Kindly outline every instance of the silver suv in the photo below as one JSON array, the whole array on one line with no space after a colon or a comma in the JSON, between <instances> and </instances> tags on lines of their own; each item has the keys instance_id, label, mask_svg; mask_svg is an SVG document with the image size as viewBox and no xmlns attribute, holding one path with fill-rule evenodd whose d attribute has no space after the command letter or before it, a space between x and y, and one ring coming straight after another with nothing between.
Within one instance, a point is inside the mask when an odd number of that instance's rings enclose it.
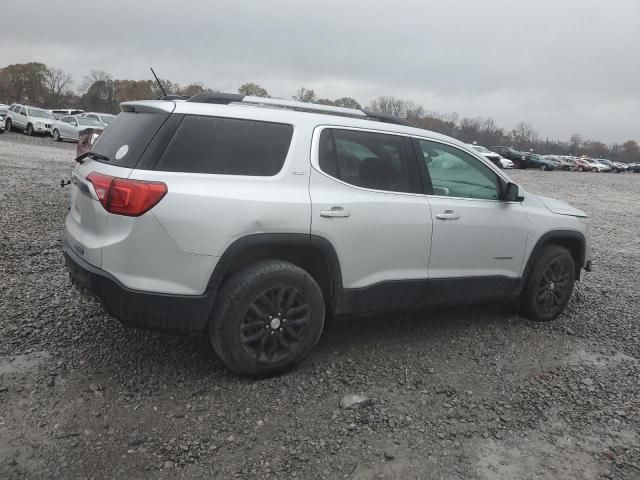
<instances>
[{"instance_id":1,"label":"silver suv","mask_svg":"<svg viewBox=\"0 0 640 480\"><path fill-rule=\"evenodd\" d=\"M6 126L6 130L19 129L31 136L38 134L51 134L51 128L54 117L51 113L43 109L19 104L12 104L8 109L5 121Z\"/></svg>"},{"instance_id":2,"label":"silver suv","mask_svg":"<svg viewBox=\"0 0 640 480\"><path fill-rule=\"evenodd\" d=\"M531 320L552 321L564 310L582 269L591 270L590 236L585 214L563 202L527 193L483 156L454 139L401 124L398 119L357 110L227 94L204 93L185 101L144 101L123 103L120 113L73 169L71 203L64 233L64 256L73 282L100 299L108 312L125 324L148 329L208 335L216 353L233 372L261 377L285 371L301 361L318 342L326 316L350 316L443 305L506 299L516 300Z\"/></svg>"}]
</instances>

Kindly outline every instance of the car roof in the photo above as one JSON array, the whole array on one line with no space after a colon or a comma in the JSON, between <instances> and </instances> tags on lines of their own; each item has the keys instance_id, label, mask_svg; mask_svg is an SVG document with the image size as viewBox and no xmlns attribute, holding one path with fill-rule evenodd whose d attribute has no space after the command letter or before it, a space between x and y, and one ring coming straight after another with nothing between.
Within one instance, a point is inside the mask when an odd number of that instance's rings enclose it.
<instances>
[{"instance_id":1,"label":"car roof","mask_svg":"<svg viewBox=\"0 0 640 480\"><path fill-rule=\"evenodd\" d=\"M393 133L433 139L450 143L468 150L471 149L468 145L456 139L431 131L415 127L384 122L371 119L346 116L327 113L300 111L272 106L263 106L245 103L217 104L180 101L154 100L126 102L120 105L123 111L140 110L161 110L178 114L188 114L257 120L289 124L299 127L331 126L375 130L387 133Z\"/></svg>"}]
</instances>

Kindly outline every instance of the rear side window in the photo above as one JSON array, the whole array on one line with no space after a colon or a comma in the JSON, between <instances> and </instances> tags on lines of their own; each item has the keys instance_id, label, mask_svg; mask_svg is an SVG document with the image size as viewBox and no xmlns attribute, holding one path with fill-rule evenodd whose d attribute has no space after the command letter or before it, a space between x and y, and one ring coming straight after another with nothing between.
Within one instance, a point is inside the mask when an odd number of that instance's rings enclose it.
<instances>
[{"instance_id":1,"label":"rear side window","mask_svg":"<svg viewBox=\"0 0 640 480\"><path fill-rule=\"evenodd\" d=\"M292 125L250 120L189 115L184 118L155 168L155 170L228 175L271 176L275 175L281 170L287 156L293 133Z\"/></svg>"},{"instance_id":2,"label":"rear side window","mask_svg":"<svg viewBox=\"0 0 640 480\"><path fill-rule=\"evenodd\" d=\"M91 151L105 156L109 159L107 163L126 168L134 168L148 145L170 114L163 112L121 112L110 125L98 138Z\"/></svg>"},{"instance_id":3,"label":"rear side window","mask_svg":"<svg viewBox=\"0 0 640 480\"><path fill-rule=\"evenodd\" d=\"M415 162L406 152L403 137L396 135L337 129L324 129L321 135L319 149L319 165L321 170L329 175L354 186L386 191L411 193L419 191L416 184L417 174Z\"/></svg>"}]
</instances>

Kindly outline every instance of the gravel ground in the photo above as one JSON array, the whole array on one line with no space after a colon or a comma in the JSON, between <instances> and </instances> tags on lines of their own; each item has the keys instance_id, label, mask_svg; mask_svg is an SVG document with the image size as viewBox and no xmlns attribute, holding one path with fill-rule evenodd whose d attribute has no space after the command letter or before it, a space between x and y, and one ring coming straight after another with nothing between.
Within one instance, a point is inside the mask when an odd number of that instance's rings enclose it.
<instances>
[{"instance_id":1,"label":"gravel ground","mask_svg":"<svg viewBox=\"0 0 640 480\"><path fill-rule=\"evenodd\" d=\"M515 171L512 177L530 191L566 199L592 216L595 272L585 275L565 314L553 324L532 324L499 305L429 311L417 314L346 321L335 324L300 368L281 378L253 381L232 375L217 361L205 339L177 337L126 329L71 287L62 261L60 235L68 204L69 187L58 186L72 168L75 145L10 133L0 138L0 479L95 478L242 478L357 479L454 478L487 479L540 478L551 479L640 478L640 335L638 273L640 262L640 175ZM350 410L339 405L346 394L364 394L370 400Z\"/></svg>"}]
</instances>

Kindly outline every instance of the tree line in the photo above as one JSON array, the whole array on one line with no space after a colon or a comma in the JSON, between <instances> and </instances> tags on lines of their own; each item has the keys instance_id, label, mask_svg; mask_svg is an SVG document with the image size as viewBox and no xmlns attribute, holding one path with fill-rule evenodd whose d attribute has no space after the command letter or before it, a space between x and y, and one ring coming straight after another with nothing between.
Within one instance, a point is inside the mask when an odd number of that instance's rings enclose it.
<instances>
[{"instance_id":1,"label":"tree line","mask_svg":"<svg viewBox=\"0 0 640 480\"><path fill-rule=\"evenodd\" d=\"M314 90L302 87L291 98L297 101L368 110L398 116L412 125L447 135L468 143L476 142L483 146L500 145L511 146L519 150L532 151L543 154L570 155L587 155L593 158L605 158L626 162L640 162L640 147L634 139L623 143L606 144L596 140L586 139L577 134L572 135L568 141L543 139L528 122L520 122L512 130L501 127L491 118L479 117L461 117L456 113L443 113L427 110L416 102L391 96L381 96L363 106L355 98L345 97L333 99L318 96ZM0 69L0 101L5 103L20 102L42 107L55 108L81 108L85 110L118 113L120 102L144 99L153 99L162 95L162 91L154 80L115 79L108 72L95 70L83 77L75 90L72 76L62 70L36 62L21 64L13 64ZM159 79L166 93L181 95L188 97L204 91L216 91L199 82L183 85L165 79ZM252 96L269 97L268 91L257 83L247 82L238 87L238 93Z\"/></svg>"}]
</instances>

